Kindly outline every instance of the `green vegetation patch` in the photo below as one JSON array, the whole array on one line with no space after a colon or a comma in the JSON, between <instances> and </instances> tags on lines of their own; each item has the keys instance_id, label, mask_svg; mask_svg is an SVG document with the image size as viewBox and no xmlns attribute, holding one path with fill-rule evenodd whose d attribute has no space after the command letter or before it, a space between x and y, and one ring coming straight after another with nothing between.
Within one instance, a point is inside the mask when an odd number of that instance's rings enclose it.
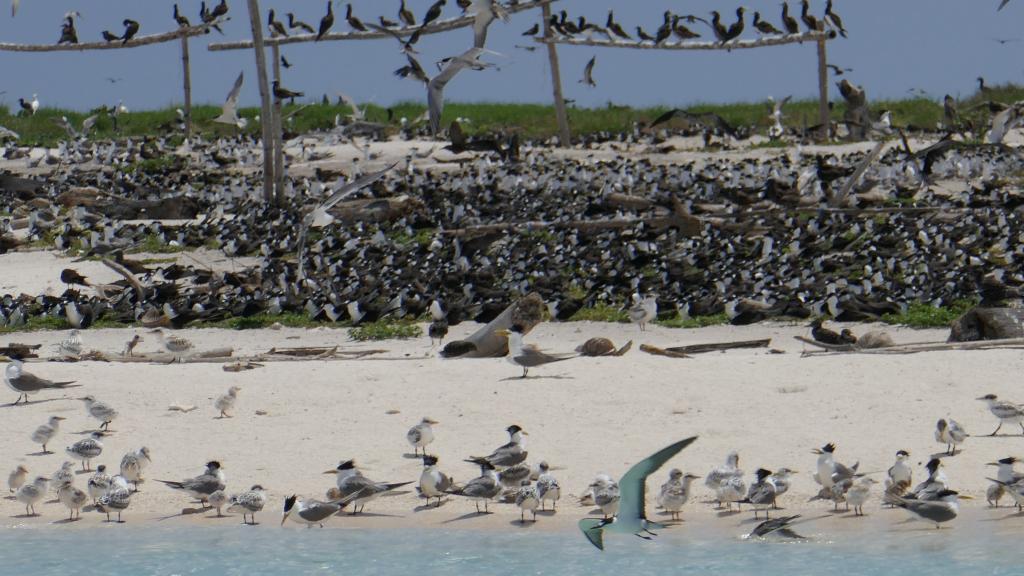
<instances>
[{"instance_id":1,"label":"green vegetation patch","mask_svg":"<svg viewBox=\"0 0 1024 576\"><path fill-rule=\"evenodd\" d=\"M422 327L411 321L397 321L384 319L376 322L359 325L350 329L350 337L359 342L398 339L409 339L421 337L423 333Z\"/></svg>"},{"instance_id":2,"label":"green vegetation patch","mask_svg":"<svg viewBox=\"0 0 1024 576\"><path fill-rule=\"evenodd\" d=\"M948 307L936 307L926 303L915 303L910 305L905 312L898 314L888 314L883 316L882 320L888 324L903 325L914 328L949 328L951 323L973 307L977 305L977 301L972 299L958 300Z\"/></svg>"}]
</instances>

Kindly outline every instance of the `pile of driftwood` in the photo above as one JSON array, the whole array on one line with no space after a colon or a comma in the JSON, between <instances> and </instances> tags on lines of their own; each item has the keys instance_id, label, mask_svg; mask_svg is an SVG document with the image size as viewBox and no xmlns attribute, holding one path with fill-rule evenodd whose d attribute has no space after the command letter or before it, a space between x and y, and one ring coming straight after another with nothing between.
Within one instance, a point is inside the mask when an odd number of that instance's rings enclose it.
<instances>
[{"instance_id":1,"label":"pile of driftwood","mask_svg":"<svg viewBox=\"0 0 1024 576\"><path fill-rule=\"evenodd\" d=\"M224 368L229 371L240 371L249 367L258 367L259 363L329 360L352 360L387 353L382 349L341 350L339 346L331 347L315 347L273 348L266 352L250 356L235 356L233 348L227 347L195 352L184 355L174 355L165 352L155 353L126 355L122 353L111 354L100 351L89 351L76 358L61 357L49 359L53 361L89 361L123 363L171 364L175 363L200 364L233 363L238 369ZM4 350L21 351L24 346L12 344L6 347L0 347L0 354L5 354ZM38 358L38 355L22 355L26 358Z\"/></svg>"},{"instance_id":2,"label":"pile of driftwood","mask_svg":"<svg viewBox=\"0 0 1024 576\"><path fill-rule=\"evenodd\" d=\"M915 342L870 349L859 347L855 344L849 345L829 345L801 336L793 337L799 341L821 348L817 350L805 350L801 356L814 356L841 353L881 354L910 354L926 352L957 350L1024 349L1024 338L1017 338L997 340L989 340L969 342Z\"/></svg>"}]
</instances>

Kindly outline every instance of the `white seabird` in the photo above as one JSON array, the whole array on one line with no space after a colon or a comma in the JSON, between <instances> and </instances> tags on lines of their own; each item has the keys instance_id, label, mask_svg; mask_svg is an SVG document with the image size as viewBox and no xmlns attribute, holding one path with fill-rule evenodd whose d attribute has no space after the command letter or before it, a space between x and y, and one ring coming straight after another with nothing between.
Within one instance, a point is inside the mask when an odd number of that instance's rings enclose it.
<instances>
[{"instance_id":1,"label":"white seabird","mask_svg":"<svg viewBox=\"0 0 1024 576\"><path fill-rule=\"evenodd\" d=\"M424 417L419 423L409 429L406 435L406 439L414 448L415 454L419 456L419 449L423 449L424 457L426 454L426 446L433 442L434 436L432 429L432 425L438 424L438 422L428 417Z\"/></svg>"},{"instance_id":2,"label":"white seabird","mask_svg":"<svg viewBox=\"0 0 1024 576\"><path fill-rule=\"evenodd\" d=\"M255 513L262 511L267 501L267 497L264 488L260 485L253 485L250 490L237 494L231 495L229 499L228 510L230 512L243 514L243 523L247 523L247 516L252 516L251 525L256 525L255 518Z\"/></svg>"}]
</instances>

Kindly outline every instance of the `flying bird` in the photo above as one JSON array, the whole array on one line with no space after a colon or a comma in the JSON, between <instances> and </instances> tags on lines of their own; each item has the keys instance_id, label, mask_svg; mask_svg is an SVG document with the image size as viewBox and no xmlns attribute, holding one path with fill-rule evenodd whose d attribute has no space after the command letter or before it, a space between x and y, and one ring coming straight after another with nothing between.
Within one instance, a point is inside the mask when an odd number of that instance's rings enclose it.
<instances>
[{"instance_id":1,"label":"flying bird","mask_svg":"<svg viewBox=\"0 0 1024 576\"><path fill-rule=\"evenodd\" d=\"M222 111L221 115L214 119L213 122L232 125L242 128L246 126L247 120L237 115L237 108L240 91L242 87L244 79L244 72L240 72L225 102L222 106Z\"/></svg>"},{"instance_id":2,"label":"flying bird","mask_svg":"<svg viewBox=\"0 0 1024 576\"><path fill-rule=\"evenodd\" d=\"M593 78L593 70L596 63L596 55L589 60L589 61L585 67L584 72L583 78L579 82L587 85L591 87L596 87L596 83Z\"/></svg>"},{"instance_id":3,"label":"flying bird","mask_svg":"<svg viewBox=\"0 0 1024 576\"><path fill-rule=\"evenodd\" d=\"M578 525L588 541L600 550L604 550L603 535L605 531L629 534L648 540L655 535L651 530L664 527L648 520L646 516L646 481L648 476L655 472L669 460L696 440L695 436L675 443L657 452L630 468L619 481L620 493L619 513L610 519L585 518L579 521Z\"/></svg>"}]
</instances>

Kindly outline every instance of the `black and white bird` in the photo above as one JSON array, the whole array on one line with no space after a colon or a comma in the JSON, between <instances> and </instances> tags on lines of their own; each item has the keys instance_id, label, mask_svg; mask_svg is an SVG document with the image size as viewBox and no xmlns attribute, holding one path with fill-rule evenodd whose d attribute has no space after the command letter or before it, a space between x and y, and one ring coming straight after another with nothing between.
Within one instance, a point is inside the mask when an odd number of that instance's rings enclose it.
<instances>
[{"instance_id":1,"label":"black and white bird","mask_svg":"<svg viewBox=\"0 0 1024 576\"><path fill-rule=\"evenodd\" d=\"M934 523L936 528L940 528L941 524L951 521L957 517L959 510L959 492L946 489L936 494L936 498L928 501L909 499L887 494L885 498L885 502L906 510L916 519Z\"/></svg>"},{"instance_id":2,"label":"black and white bird","mask_svg":"<svg viewBox=\"0 0 1024 576\"><path fill-rule=\"evenodd\" d=\"M89 495L95 502L106 493L110 486L112 481L112 476L106 472L106 466L102 464L97 467L95 472L90 478L87 483L87 490Z\"/></svg>"},{"instance_id":3,"label":"black and white bird","mask_svg":"<svg viewBox=\"0 0 1024 576\"><path fill-rule=\"evenodd\" d=\"M81 440L66 448L66 453L71 457L81 461L84 471L90 470L89 464L91 460L97 457L102 453L104 446L101 440L104 436L104 432L97 431L90 434L90 437Z\"/></svg>"},{"instance_id":4,"label":"black and white bird","mask_svg":"<svg viewBox=\"0 0 1024 576\"><path fill-rule=\"evenodd\" d=\"M427 504L429 507L431 498L436 498L438 508L441 504L442 498L452 489L453 485L452 479L438 469L438 460L437 456L423 455L423 464L424 467L419 480L419 494L427 499Z\"/></svg>"},{"instance_id":5,"label":"black and white bird","mask_svg":"<svg viewBox=\"0 0 1024 576\"><path fill-rule=\"evenodd\" d=\"M684 474L680 469L672 469L669 474L669 479L661 486L657 501L660 506L671 515L673 520L678 520L682 509L689 500L691 495L691 482L699 477L691 474Z\"/></svg>"},{"instance_id":6,"label":"black and white bird","mask_svg":"<svg viewBox=\"0 0 1024 576\"><path fill-rule=\"evenodd\" d=\"M896 454L896 459L894 463L887 471L887 478L885 482L885 492L897 496L901 496L912 486L912 469L909 461L910 453L904 450L899 450Z\"/></svg>"},{"instance_id":7,"label":"black and white bird","mask_svg":"<svg viewBox=\"0 0 1024 576\"><path fill-rule=\"evenodd\" d=\"M238 116L238 102L241 90L244 80L244 70L238 76L222 107L221 114L211 121L218 123L232 125L242 129L246 127L248 122L247 119Z\"/></svg>"},{"instance_id":8,"label":"black and white bird","mask_svg":"<svg viewBox=\"0 0 1024 576\"><path fill-rule=\"evenodd\" d=\"M764 511L767 520L769 516L769 510L774 503L776 496L776 489L774 484L769 480L773 473L769 470L761 468L755 472L756 476L756 481L751 484L748 491L745 499L740 502L750 504L753 508L755 519L758 518L759 511Z\"/></svg>"},{"instance_id":9,"label":"black and white bird","mask_svg":"<svg viewBox=\"0 0 1024 576\"><path fill-rule=\"evenodd\" d=\"M474 459L474 463L479 464L481 472L479 476L471 480L461 487L454 487L448 492L454 495L462 496L474 501L477 513L481 513L480 502L484 503L483 513L489 513L488 503L502 493L502 488L495 471L495 466L485 459Z\"/></svg>"},{"instance_id":10,"label":"black and white bird","mask_svg":"<svg viewBox=\"0 0 1024 576\"><path fill-rule=\"evenodd\" d=\"M550 467L546 461L539 462L539 474L536 479L536 483L537 493L540 500L540 505L542 510L546 510L546 503L551 502L552 510L555 510L557 503L561 495L559 482L551 472Z\"/></svg>"},{"instance_id":11,"label":"black and white bird","mask_svg":"<svg viewBox=\"0 0 1024 576\"><path fill-rule=\"evenodd\" d=\"M254 485L247 491L231 495L228 502L228 513L243 513L243 523L256 525L255 518L255 513L262 511L267 501L267 497L264 488L260 485ZM251 516L251 523L247 518Z\"/></svg>"},{"instance_id":12,"label":"black and white bird","mask_svg":"<svg viewBox=\"0 0 1024 576\"><path fill-rule=\"evenodd\" d=\"M225 488L225 477L220 462L216 461L211 461L206 464L205 472L198 476L179 481L156 480L175 490L181 491L196 499L205 507L210 495L217 491Z\"/></svg>"},{"instance_id":13,"label":"black and white bird","mask_svg":"<svg viewBox=\"0 0 1024 576\"><path fill-rule=\"evenodd\" d=\"M536 523L536 512L540 504L540 500L536 486L532 485L529 479L525 479L521 481L521 485L515 494L515 503L521 512L521 524L525 524L525 513L529 511L532 515L532 521Z\"/></svg>"},{"instance_id":14,"label":"black and white bird","mask_svg":"<svg viewBox=\"0 0 1024 576\"><path fill-rule=\"evenodd\" d=\"M506 432L509 434L510 438L509 442L497 448L488 457L471 457L467 461L475 463L481 460L485 460L491 464L494 468L503 468L513 466L521 463L526 460L528 453L525 448L525 441L524 436L529 435L526 431L518 425L513 424L506 428Z\"/></svg>"},{"instance_id":15,"label":"black and white bird","mask_svg":"<svg viewBox=\"0 0 1024 576\"><path fill-rule=\"evenodd\" d=\"M597 87L595 79L594 81L593 73L596 62L596 56L593 56L588 62L584 68L583 77L579 82L590 87Z\"/></svg>"},{"instance_id":16,"label":"black and white bird","mask_svg":"<svg viewBox=\"0 0 1024 576\"><path fill-rule=\"evenodd\" d=\"M444 107L444 90L448 83L460 72L465 69L482 70L493 66L481 60L481 56L487 52L484 48L473 47L457 56L449 58L442 71L427 82L427 95L429 118L432 134L436 135L440 128L441 118Z\"/></svg>"},{"instance_id":17,"label":"black and white bird","mask_svg":"<svg viewBox=\"0 0 1024 576\"><path fill-rule=\"evenodd\" d=\"M549 354L542 351L534 345L523 344L523 327L514 324L509 330L497 330L495 334L508 337L508 361L513 364L523 369L522 379L527 377L529 369L557 362L568 360L577 357L575 353L561 354Z\"/></svg>"},{"instance_id":18,"label":"black and white bird","mask_svg":"<svg viewBox=\"0 0 1024 576\"><path fill-rule=\"evenodd\" d=\"M110 514L117 513L117 523L123 523L121 513L129 507L131 499L131 494L126 479L118 475L113 477L105 494L96 500L96 509L107 516L107 522L111 522Z\"/></svg>"},{"instance_id":19,"label":"black and white bird","mask_svg":"<svg viewBox=\"0 0 1024 576\"><path fill-rule=\"evenodd\" d=\"M314 525L318 525L322 528L325 520L336 514L346 506L348 499L341 499L326 501L300 498L296 494L286 498L284 504L284 510L281 522L282 526L289 518L296 523L305 524L309 529Z\"/></svg>"},{"instance_id":20,"label":"black and white bird","mask_svg":"<svg viewBox=\"0 0 1024 576\"><path fill-rule=\"evenodd\" d=\"M374 481L366 477L357 469L354 460L341 461L337 468L323 473L336 475L336 483L341 499L352 497L353 515L361 513L367 503L383 495L395 495L397 489L412 483L412 481L392 483Z\"/></svg>"}]
</instances>

